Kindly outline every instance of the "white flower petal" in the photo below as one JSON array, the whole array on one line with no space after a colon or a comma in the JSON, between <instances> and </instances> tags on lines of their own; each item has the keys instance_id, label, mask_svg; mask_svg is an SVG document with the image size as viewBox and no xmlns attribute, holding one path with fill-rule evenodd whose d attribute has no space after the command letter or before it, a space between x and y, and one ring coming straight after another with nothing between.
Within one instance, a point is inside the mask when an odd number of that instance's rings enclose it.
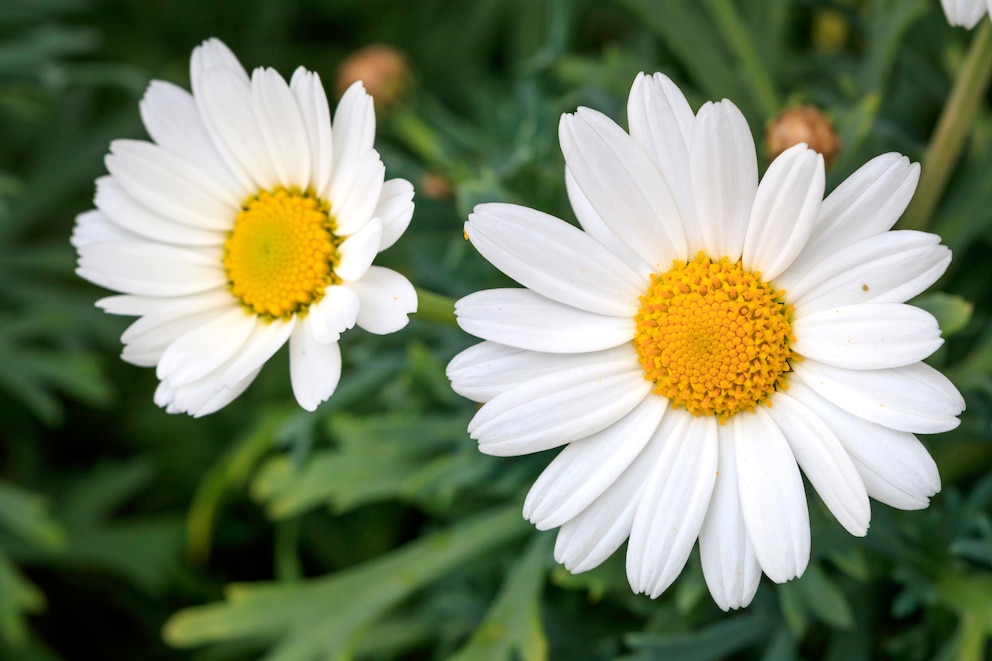
<instances>
[{"instance_id":1,"label":"white flower petal","mask_svg":"<svg viewBox=\"0 0 992 661\"><path fill-rule=\"evenodd\" d=\"M647 479L682 415L678 412L669 412L662 419L657 431L640 454L611 486L588 507L562 526L557 537L554 555L572 573L580 573L596 567L617 550L630 533L635 514L641 500Z\"/></svg>"},{"instance_id":2,"label":"white flower petal","mask_svg":"<svg viewBox=\"0 0 992 661\"><path fill-rule=\"evenodd\" d=\"M932 353L943 343L937 321L930 313L910 305L895 303L867 303L827 309L800 317L793 321L792 330L796 338L791 347L801 355L837 367L860 370L899 367L921 361Z\"/></svg>"},{"instance_id":3,"label":"white flower petal","mask_svg":"<svg viewBox=\"0 0 992 661\"><path fill-rule=\"evenodd\" d=\"M747 228L742 255L744 269L760 272L765 280L772 280L782 273L795 259L802 249L811 233L822 201L825 183L823 156L801 144L787 149L772 162L758 187Z\"/></svg>"},{"instance_id":4,"label":"white flower petal","mask_svg":"<svg viewBox=\"0 0 992 661\"><path fill-rule=\"evenodd\" d=\"M642 73L635 78L628 101L627 108L630 135L650 157L667 183L683 221L690 256L705 248L697 220L689 165L689 146L693 132L694 114L680 89L665 75L658 73L648 76Z\"/></svg>"},{"instance_id":5,"label":"white flower petal","mask_svg":"<svg viewBox=\"0 0 992 661\"><path fill-rule=\"evenodd\" d=\"M209 294L195 297L183 297L183 301L190 299L197 302L197 308L189 307L182 311L175 305L171 306L170 314L164 314L160 311L153 315L146 315L130 325L121 338L125 344L121 356L125 362L144 367L156 367L166 348L178 338L213 321L235 307L229 303L207 308L202 307L203 299L209 298Z\"/></svg>"},{"instance_id":6,"label":"white flower petal","mask_svg":"<svg viewBox=\"0 0 992 661\"><path fill-rule=\"evenodd\" d=\"M202 404L195 408L188 411L189 414L196 418L202 417L215 412L226 406L243 393L254 380L260 371L260 367L237 382L223 387L218 390L216 388L213 395L208 397Z\"/></svg>"},{"instance_id":7,"label":"white flower petal","mask_svg":"<svg viewBox=\"0 0 992 661\"><path fill-rule=\"evenodd\" d=\"M383 226L379 218L374 218L359 231L346 238L339 247L340 262L334 267L334 273L345 282L353 282L362 278L367 272L380 249Z\"/></svg>"},{"instance_id":8,"label":"white flower petal","mask_svg":"<svg viewBox=\"0 0 992 661\"><path fill-rule=\"evenodd\" d=\"M356 292L360 301L360 305L356 321L359 326L368 332L375 334L386 334L394 332L406 326L408 322L408 315L417 311L418 304L417 293L413 286L403 275L383 267L371 266L360 280L348 283L347 287Z\"/></svg>"},{"instance_id":9,"label":"white flower petal","mask_svg":"<svg viewBox=\"0 0 992 661\"><path fill-rule=\"evenodd\" d=\"M689 245L690 251L706 250L715 260L726 255L733 262L740 258L744 243L748 220L758 185L757 163L754 142L745 118L732 102L725 100L718 103L708 102L701 107L693 124L689 150L689 163L698 230L703 242L702 246Z\"/></svg>"},{"instance_id":10,"label":"white flower petal","mask_svg":"<svg viewBox=\"0 0 992 661\"><path fill-rule=\"evenodd\" d=\"M825 259L792 282L779 278L775 285L785 289L787 297L800 316L831 308L865 302L888 303L902 303L919 294L936 281L946 269L951 259L950 251L939 243L939 236L908 230L902 230L876 235L850 245L845 250Z\"/></svg>"},{"instance_id":11,"label":"white flower petal","mask_svg":"<svg viewBox=\"0 0 992 661\"><path fill-rule=\"evenodd\" d=\"M565 172L566 189L572 208L581 227L587 234L620 258L626 264L643 278L647 279L655 270L626 246L602 219L589 202L576 182L570 170L566 167Z\"/></svg>"},{"instance_id":12,"label":"white flower petal","mask_svg":"<svg viewBox=\"0 0 992 661\"><path fill-rule=\"evenodd\" d=\"M392 246L406 230L412 218L414 207L413 201L414 191L413 185L405 179L395 178L384 181L379 200L373 212L374 217L381 219L383 225L380 252Z\"/></svg>"},{"instance_id":13,"label":"white flower petal","mask_svg":"<svg viewBox=\"0 0 992 661\"><path fill-rule=\"evenodd\" d=\"M238 352L250 336L259 318L239 308L235 308L180 337L167 347L158 364L156 372L159 379L169 382L172 387L177 388L200 380L215 371Z\"/></svg>"},{"instance_id":14,"label":"white flower petal","mask_svg":"<svg viewBox=\"0 0 992 661\"><path fill-rule=\"evenodd\" d=\"M974 28L987 12L992 12L992 8L988 7L979 0L940 0L949 23L953 26L960 26L970 29Z\"/></svg>"},{"instance_id":15,"label":"white flower petal","mask_svg":"<svg viewBox=\"0 0 992 661\"><path fill-rule=\"evenodd\" d=\"M761 575L761 570L746 532L741 506L735 445L732 424L718 425L718 454L717 475L707 513L699 534L700 557L705 581L715 602L725 611L746 606L751 602L757 590Z\"/></svg>"},{"instance_id":16,"label":"white flower petal","mask_svg":"<svg viewBox=\"0 0 992 661\"><path fill-rule=\"evenodd\" d=\"M379 201L382 188L384 184L384 166L375 150L369 150L357 159L353 159L353 163L346 173L336 175L330 194L331 212L335 222L335 233L341 236L349 236L361 230L372 219L372 215Z\"/></svg>"},{"instance_id":17,"label":"white flower petal","mask_svg":"<svg viewBox=\"0 0 992 661\"><path fill-rule=\"evenodd\" d=\"M634 318L598 315L558 303L525 289L494 289L474 293L455 302L455 310L460 328L477 337L520 348L553 353L575 353L600 350L614 347L634 339Z\"/></svg>"},{"instance_id":18,"label":"white flower petal","mask_svg":"<svg viewBox=\"0 0 992 661\"><path fill-rule=\"evenodd\" d=\"M336 343L344 331L354 326L360 309L360 302L358 294L347 286L333 285L326 288L324 296L319 302L310 306L308 313L309 327L315 341L320 344Z\"/></svg>"},{"instance_id":19,"label":"white flower petal","mask_svg":"<svg viewBox=\"0 0 992 661\"><path fill-rule=\"evenodd\" d=\"M339 191L343 189L341 179L350 176L349 172L356 168L358 159L373 149L376 123L372 98L366 91L362 83L358 80L348 88L340 99L333 118L333 153L334 171L330 190Z\"/></svg>"},{"instance_id":20,"label":"white flower petal","mask_svg":"<svg viewBox=\"0 0 992 661\"><path fill-rule=\"evenodd\" d=\"M957 417L964 409L965 403L952 383L938 371L924 363L916 363L901 367L882 370L851 370L835 367L807 359L793 364L794 373L814 391L839 407L861 418L896 430L917 433L938 433L956 428L961 423Z\"/></svg>"},{"instance_id":21,"label":"white flower petal","mask_svg":"<svg viewBox=\"0 0 992 661\"><path fill-rule=\"evenodd\" d=\"M236 57L223 43L216 39L209 39L193 50L190 65L190 81L194 100L205 128L215 149L229 170L239 183L241 190L253 193L258 190L258 185L240 163L216 127L217 120L223 122L223 117L215 118L207 110L205 101L208 83L205 74L211 68L225 68L247 89L250 85L248 75Z\"/></svg>"},{"instance_id":22,"label":"white flower petal","mask_svg":"<svg viewBox=\"0 0 992 661\"><path fill-rule=\"evenodd\" d=\"M668 402L660 397L645 397L635 408L613 425L595 434L568 444L542 473L529 491L523 507L523 515L541 531L560 526L577 515L603 494L639 455L656 430L668 406Z\"/></svg>"},{"instance_id":23,"label":"white flower petal","mask_svg":"<svg viewBox=\"0 0 992 661\"><path fill-rule=\"evenodd\" d=\"M828 508L847 531L856 536L864 536L867 532L870 519L870 505L864 484L848 454L825 419L819 417L804 405L784 392L778 392L774 396L767 412L779 427L788 442L801 469Z\"/></svg>"},{"instance_id":24,"label":"white flower petal","mask_svg":"<svg viewBox=\"0 0 992 661\"><path fill-rule=\"evenodd\" d=\"M465 226L465 233L480 253L496 267L525 287L552 300L586 311L613 316L634 316L639 306L639 298L647 288L648 282L629 268L618 258L582 231L552 216L520 206L507 204L484 204L476 207Z\"/></svg>"},{"instance_id":25,"label":"white flower petal","mask_svg":"<svg viewBox=\"0 0 992 661\"><path fill-rule=\"evenodd\" d=\"M111 221L107 215L98 209L94 209L77 215L76 222L69 242L79 251L88 246L109 242L135 242L142 241L143 237L134 233Z\"/></svg>"},{"instance_id":26,"label":"white flower petal","mask_svg":"<svg viewBox=\"0 0 992 661\"><path fill-rule=\"evenodd\" d=\"M159 214L138 201L124 190L113 177L106 176L98 179L94 203L114 223L145 239L180 245L201 246L215 246L222 245L226 238L222 232L209 230L185 224Z\"/></svg>"},{"instance_id":27,"label":"white flower petal","mask_svg":"<svg viewBox=\"0 0 992 661\"><path fill-rule=\"evenodd\" d=\"M477 412L468 426L469 435L479 442L480 452L498 456L510 456L542 451L595 434L621 419L650 394L652 383L646 380L640 367L621 360L616 362L588 365L566 369L530 380L492 399Z\"/></svg>"},{"instance_id":28,"label":"white flower petal","mask_svg":"<svg viewBox=\"0 0 992 661\"><path fill-rule=\"evenodd\" d=\"M224 200L208 188L202 172L173 154L151 143L132 140L116 140L110 145L111 153L105 157L106 167L123 189L143 204L180 223L208 230L228 231L232 227L238 209Z\"/></svg>"},{"instance_id":29,"label":"white flower petal","mask_svg":"<svg viewBox=\"0 0 992 661\"><path fill-rule=\"evenodd\" d=\"M326 96L318 74L299 67L294 73L290 83L290 89L296 99L306 130L311 158L310 177L310 184L319 197L325 198L329 191L333 162L333 147L330 112Z\"/></svg>"},{"instance_id":30,"label":"white flower petal","mask_svg":"<svg viewBox=\"0 0 992 661\"><path fill-rule=\"evenodd\" d=\"M682 414L683 423L670 436L647 482L634 519L627 551L627 575L632 588L637 593L643 592L654 598L660 595L680 574L697 539L710 501L717 473L718 454L717 421L711 416L697 418Z\"/></svg>"},{"instance_id":31,"label":"white flower petal","mask_svg":"<svg viewBox=\"0 0 992 661\"><path fill-rule=\"evenodd\" d=\"M237 308L235 301L227 291L215 290L206 293L167 299L160 298L146 299L139 297L126 297L122 296L103 299L97 304L113 305L104 309L119 314L143 314L141 318L137 320L122 334L121 341L128 343L138 339L157 328L181 319L209 311L216 318L223 313ZM199 324L192 323L186 330L191 330ZM186 332L170 336L169 341Z\"/></svg>"},{"instance_id":32,"label":"white flower petal","mask_svg":"<svg viewBox=\"0 0 992 661\"><path fill-rule=\"evenodd\" d=\"M810 530L805 492L795 457L782 433L761 405L751 413L739 413L732 418L733 432L736 445L737 464L741 507L748 537L753 547L756 558L764 573L776 583L781 583L801 575L808 564L810 551Z\"/></svg>"},{"instance_id":33,"label":"white flower petal","mask_svg":"<svg viewBox=\"0 0 992 661\"><path fill-rule=\"evenodd\" d=\"M261 368L288 340L297 322L297 317L293 316L288 320L261 320L256 326L240 351L219 378L223 389L233 390L249 376L258 372Z\"/></svg>"},{"instance_id":34,"label":"white flower petal","mask_svg":"<svg viewBox=\"0 0 992 661\"><path fill-rule=\"evenodd\" d=\"M261 136L267 148L279 182L286 190L294 186L306 191L311 181L311 165L310 142L300 109L287 83L277 72L270 68L255 70L252 76L251 96L252 106Z\"/></svg>"},{"instance_id":35,"label":"white flower petal","mask_svg":"<svg viewBox=\"0 0 992 661\"><path fill-rule=\"evenodd\" d=\"M199 293L224 286L227 280L219 260L212 259L192 250L144 242L120 241L107 241L79 247L80 256L78 274L96 284L124 293L157 296L179 296Z\"/></svg>"},{"instance_id":36,"label":"white flower petal","mask_svg":"<svg viewBox=\"0 0 992 661\"><path fill-rule=\"evenodd\" d=\"M235 209L241 201L254 191L242 186L215 148L192 95L185 90L168 82L152 80L139 106L143 122L148 133L158 145L196 166L211 182L209 190Z\"/></svg>"},{"instance_id":37,"label":"white flower petal","mask_svg":"<svg viewBox=\"0 0 992 661\"><path fill-rule=\"evenodd\" d=\"M556 354L530 351L488 341L484 341L469 348L456 355L450 362L446 372L454 391L460 395L477 402L484 403L496 396L530 379L563 369L623 359L635 365L638 358L632 344L628 343L604 351L573 354Z\"/></svg>"},{"instance_id":38,"label":"white flower petal","mask_svg":"<svg viewBox=\"0 0 992 661\"><path fill-rule=\"evenodd\" d=\"M194 90L212 136L222 154L230 154L240 168L251 176L256 189L271 190L280 183L278 174L262 135L258 120L253 109L252 85L229 67L211 67L203 72L203 90Z\"/></svg>"},{"instance_id":39,"label":"white flower petal","mask_svg":"<svg viewBox=\"0 0 992 661\"><path fill-rule=\"evenodd\" d=\"M802 251L785 274L785 282L791 282L827 257L840 252L853 243L890 230L905 210L915 191L919 179L920 165L899 154L887 153L874 158L851 175L824 199L810 237Z\"/></svg>"},{"instance_id":40,"label":"white flower petal","mask_svg":"<svg viewBox=\"0 0 992 661\"><path fill-rule=\"evenodd\" d=\"M559 127L559 136L566 163L582 192L602 219L624 244L654 269L666 270L674 259L685 259L687 252L684 229L676 204L661 174L637 143L611 120L600 113L581 107L575 115L563 115Z\"/></svg>"},{"instance_id":41,"label":"white flower petal","mask_svg":"<svg viewBox=\"0 0 992 661\"><path fill-rule=\"evenodd\" d=\"M800 382L794 381L789 388L790 396L802 403L823 420L828 420L831 428L846 450L863 481L869 496L893 507L910 510L927 508L930 497L940 490L941 484L936 464L921 442L913 434L898 431L870 422L844 411L817 394Z\"/></svg>"},{"instance_id":42,"label":"white flower petal","mask_svg":"<svg viewBox=\"0 0 992 661\"><path fill-rule=\"evenodd\" d=\"M322 344L317 342L311 328L311 316L306 316L298 323L290 336L290 372L293 391L299 405L306 410L315 411L318 405L329 398L337 387L341 373L341 355L338 343Z\"/></svg>"}]
</instances>

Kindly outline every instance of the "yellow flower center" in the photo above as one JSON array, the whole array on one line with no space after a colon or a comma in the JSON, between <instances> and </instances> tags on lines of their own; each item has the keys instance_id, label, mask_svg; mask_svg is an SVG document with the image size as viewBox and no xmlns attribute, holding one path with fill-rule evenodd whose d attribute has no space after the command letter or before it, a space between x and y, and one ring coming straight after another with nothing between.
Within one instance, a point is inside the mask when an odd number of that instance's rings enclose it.
<instances>
[{"instance_id":1,"label":"yellow flower center","mask_svg":"<svg viewBox=\"0 0 992 661\"><path fill-rule=\"evenodd\" d=\"M325 288L338 281L333 271L338 259L337 247L342 240L334 234L335 225L327 203L308 192L278 188L272 191L263 191L246 201L226 242L223 262L232 294L251 312L265 318L288 318L295 314L302 313L323 297Z\"/></svg>"},{"instance_id":2,"label":"yellow flower center","mask_svg":"<svg viewBox=\"0 0 992 661\"><path fill-rule=\"evenodd\" d=\"M789 346L793 340L790 321L792 310L783 300L784 291L777 291L756 272L752 273L725 257L716 262L701 252L695 259L686 263L675 262L668 272L652 275L651 284L640 300L642 305L635 317L636 329L633 341L646 379L655 382L654 392L671 400L673 408L681 406L695 415L717 416L722 423L739 411L751 411L758 404L767 400L776 389L785 389L785 374L790 371L789 361L798 359Z\"/></svg>"}]
</instances>

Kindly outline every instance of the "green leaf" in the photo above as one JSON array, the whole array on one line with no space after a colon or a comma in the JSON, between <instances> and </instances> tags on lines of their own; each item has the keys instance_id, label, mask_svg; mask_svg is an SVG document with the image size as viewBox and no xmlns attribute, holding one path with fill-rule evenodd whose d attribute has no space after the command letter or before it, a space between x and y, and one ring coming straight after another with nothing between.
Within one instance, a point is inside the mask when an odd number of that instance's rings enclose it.
<instances>
[{"instance_id":1,"label":"green leaf","mask_svg":"<svg viewBox=\"0 0 992 661\"><path fill-rule=\"evenodd\" d=\"M64 529L49 513L47 501L42 497L0 480L0 523L25 540L45 550L56 551L64 548L66 544L66 535Z\"/></svg>"},{"instance_id":2,"label":"green leaf","mask_svg":"<svg viewBox=\"0 0 992 661\"><path fill-rule=\"evenodd\" d=\"M186 523L187 553L194 562L201 563L207 559L219 511L226 493L233 489L241 487L248 479L250 474L265 453L269 451L276 439L279 428L284 422L286 413L275 413L264 417L259 424L251 426L252 431L235 441L219 460L204 473L191 503Z\"/></svg>"},{"instance_id":3,"label":"green leaf","mask_svg":"<svg viewBox=\"0 0 992 661\"><path fill-rule=\"evenodd\" d=\"M2 551L0 551L0 636L16 645L24 641L26 633L25 617L29 614L41 613L45 606L45 597L39 589L24 577Z\"/></svg>"},{"instance_id":4,"label":"green leaf","mask_svg":"<svg viewBox=\"0 0 992 661\"><path fill-rule=\"evenodd\" d=\"M540 602L546 578L546 561L550 553L552 535L539 535L532 541L528 550L514 565L503 589L491 607L480 627L475 631L468 642L452 657L452 661L511 661L518 656L525 661L544 661L548 654L548 647L540 616Z\"/></svg>"},{"instance_id":5,"label":"green leaf","mask_svg":"<svg viewBox=\"0 0 992 661\"><path fill-rule=\"evenodd\" d=\"M936 292L920 296L913 300L912 304L930 312L937 320L944 337L948 337L962 330L971 319L974 309L974 305L960 296L940 292Z\"/></svg>"},{"instance_id":6,"label":"green leaf","mask_svg":"<svg viewBox=\"0 0 992 661\"><path fill-rule=\"evenodd\" d=\"M821 568L818 564L811 564L801 578L796 581L797 586L801 591L810 612L822 621L836 628L848 630L854 628L854 619L851 608L843 594Z\"/></svg>"},{"instance_id":7,"label":"green leaf","mask_svg":"<svg viewBox=\"0 0 992 661\"><path fill-rule=\"evenodd\" d=\"M749 613L733 616L694 632L682 634L630 634L624 637L625 642L639 653L624 657L624 661L659 659L678 659L682 661L714 661L725 658L733 653L755 644L767 637L770 627L768 620L763 615Z\"/></svg>"},{"instance_id":8,"label":"green leaf","mask_svg":"<svg viewBox=\"0 0 992 661\"><path fill-rule=\"evenodd\" d=\"M332 417L332 433L339 441L339 448L314 452L302 468L286 456L273 457L264 464L251 485L253 497L266 504L269 515L277 519L294 516L325 503L340 512L368 503L396 497L408 498L441 490L475 475L472 465L481 461L476 452L440 452L444 447L457 442L464 437L464 422L458 418L436 416L427 418L402 414L363 418L340 414Z\"/></svg>"},{"instance_id":9,"label":"green leaf","mask_svg":"<svg viewBox=\"0 0 992 661\"><path fill-rule=\"evenodd\" d=\"M480 554L505 544L531 528L520 517L517 505L477 515L446 530L423 537L385 556L323 578L299 583L232 584L227 591L227 602L185 609L172 616L164 626L164 637L170 645L185 648L204 644L252 639L277 644L266 657L267 661L301 661L311 659L346 659L364 631L388 610L413 593Z\"/></svg>"},{"instance_id":10,"label":"green leaf","mask_svg":"<svg viewBox=\"0 0 992 661\"><path fill-rule=\"evenodd\" d=\"M155 592L163 586L178 557L183 537L183 518L173 514L150 517L119 519L112 516L114 511L121 507L149 481L153 474L153 467L149 462L138 460L125 464L106 465L93 471L71 489L64 499L65 504L59 513L69 533L70 543L65 553L53 560L58 564L89 569L97 569L122 575L147 592Z\"/></svg>"}]
</instances>

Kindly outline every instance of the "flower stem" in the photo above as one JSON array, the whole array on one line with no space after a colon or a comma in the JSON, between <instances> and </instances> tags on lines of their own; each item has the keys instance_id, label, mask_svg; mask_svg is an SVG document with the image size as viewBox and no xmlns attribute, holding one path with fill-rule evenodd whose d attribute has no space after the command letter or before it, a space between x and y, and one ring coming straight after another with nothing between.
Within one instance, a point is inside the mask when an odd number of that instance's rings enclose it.
<instances>
[{"instance_id":1,"label":"flower stem","mask_svg":"<svg viewBox=\"0 0 992 661\"><path fill-rule=\"evenodd\" d=\"M959 155L976 113L987 88L992 70L992 22L984 19L973 39L950 95L943 109L922 160L921 179L914 198L898 226L903 229L923 230L928 227L935 209L946 187L951 171Z\"/></svg>"},{"instance_id":2,"label":"flower stem","mask_svg":"<svg viewBox=\"0 0 992 661\"><path fill-rule=\"evenodd\" d=\"M419 302L417 313L418 317L426 321L446 325L457 325L454 310L454 300L448 297L429 291L417 287L418 300Z\"/></svg>"},{"instance_id":3,"label":"flower stem","mask_svg":"<svg viewBox=\"0 0 992 661\"><path fill-rule=\"evenodd\" d=\"M762 61L752 38L733 5L729 0L707 0L707 5L719 31L741 63L747 80L762 111L766 117L771 117L780 109L780 105L775 85L767 68Z\"/></svg>"}]
</instances>

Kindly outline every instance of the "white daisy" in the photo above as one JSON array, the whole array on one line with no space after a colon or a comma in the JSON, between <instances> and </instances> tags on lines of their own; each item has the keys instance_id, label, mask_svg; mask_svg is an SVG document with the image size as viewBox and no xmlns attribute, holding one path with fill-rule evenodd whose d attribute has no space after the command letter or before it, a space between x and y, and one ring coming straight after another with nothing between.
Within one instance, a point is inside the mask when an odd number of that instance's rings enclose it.
<instances>
[{"instance_id":1,"label":"white daisy","mask_svg":"<svg viewBox=\"0 0 992 661\"><path fill-rule=\"evenodd\" d=\"M985 14L992 14L992 0L941 0L942 7L949 23L954 26L962 26L968 29L974 28Z\"/></svg>"},{"instance_id":2,"label":"white daisy","mask_svg":"<svg viewBox=\"0 0 992 661\"><path fill-rule=\"evenodd\" d=\"M742 114L731 102L707 103L694 116L684 96L667 77L641 75L635 80L628 104L629 135L603 114L584 108L561 119L560 135L570 199L582 230L539 211L508 204L481 204L465 225L466 235L485 258L526 288L479 291L456 304L460 327L485 341L454 357L447 370L456 392L484 404L468 426L483 453L514 456L566 445L531 488L523 514L540 529L560 527L554 557L575 573L597 566L627 539L627 574L633 590L657 597L678 577L698 537L705 579L716 602L725 610L750 603L762 572L778 583L803 574L810 555L810 526L800 468L843 527L861 537L869 526L869 496L897 508L923 508L940 486L937 467L914 434L954 429L965 403L949 380L921 361L942 343L934 317L905 302L933 283L949 264L950 253L933 234L889 230L906 207L918 181L919 167L896 153L876 157L825 198L823 158L800 144L774 160L759 185L753 139Z\"/></svg>"},{"instance_id":3,"label":"white daisy","mask_svg":"<svg viewBox=\"0 0 992 661\"><path fill-rule=\"evenodd\" d=\"M372 100L358 82L346 91L332 119L318 74L297 68L289 84L274 70L257 68L250 78L230 49L211 38L193 51L190 69L193 94L169 83L153 81L140 104L142 120L153 141L116 140L105 160L109 175L96 180L95 209L79 215L72 239L79 253L79 276L123 294L98 301L108 313L140 316L123 334L123 359L139 366L156 366L160 384L154 400L169 411L205 415L227 405L250 384L266 361L289 340L291 382L298 404L311 411L334 392L340 376L339 334L357 324L371 333L383 334L402 329L417 306L416 291L403 275L371 264L377 253L391 246L408 226L413 210L411 183L401 179L384 180L384 168L374 147L375 121Z\"/></svg>"}]
</instances>

